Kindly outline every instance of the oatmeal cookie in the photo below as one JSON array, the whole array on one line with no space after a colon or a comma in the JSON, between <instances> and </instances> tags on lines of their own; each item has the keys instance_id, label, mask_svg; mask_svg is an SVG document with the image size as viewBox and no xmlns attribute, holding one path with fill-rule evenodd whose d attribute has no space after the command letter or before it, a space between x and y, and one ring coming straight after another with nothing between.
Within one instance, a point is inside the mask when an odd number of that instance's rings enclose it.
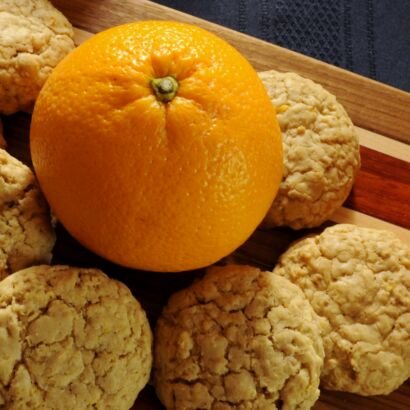
<instances>
[{"instance_id":1,"label":"oatmeal cookie","mask_svg":"<svg viewBox=\"0 0 410 410\"><path fill-rule=\"evenodd\" d=\"M20 110L30 110L43 84L59 61L74 48L73 35L73 30L71 25L65 17L47 0L1 0L0 5L0 113L10 114Z\"/></svg>"},{"instance_id":2,"label":"oatmeal cookie","mask_svg":"<svg viewBox=\"0 0 410 410\"><path fill-rule=\"evenodd\" d=\"M109 278L99 270L74 268L66 266L51 266L42 265L17 272L0 282L0 407L9 410L96 409L129 410L139 392L148 381L152 360L152 336L145 312L126 286Z\"/></svg>"},{"instance_id":3,"label":"oatmeal cookie","mask_svg":"<svg viewBox=\"0 0 410 410\"><path fill-rule=\"evenodd\" d=\"M298 288L282 277L248 266L231 265L211 269L202 280L198 281L188 288L172 296L157 323L155 342L154 365L154 384L159 397L167 409L178 410L210 409L221 410L309 409L320 395L318 388L324 353L316 316L303 294Z\"/></svg>"},{"instance_id":4,"label":"oatmeal cookie","mask_svg":"<svg viewBox=\"0 0 410 410\"><path fill-rule=\"evenodd\" d=\"M51 225L48 207L42 195L32 172L28 167L0 148L0 280L8 274L35 264L50 262L55 241L54 229Z\"/></svg>"},{"instance_id":5,"label":"oatmeal cookie","mask_svg":"<svg viewBox=\"0 0 410 410\"><path fill-rule=\"evenodd\" d=\"M328 389L346 391L366 395L388 394L400 386L410 375L410 251L408 246L395 237L392 233L345 224L340 224L326 229L322 234L297 241L280 259L274 272L289 279L303 290L315 311L320 316L325 350L325 361L321 379L322 386Z\"/></svg>"},{"instance_id":6,"label":"oatmeal cookie","mask_svg":"<svg viewBox=\"0 0 410 410\"><path fill-rule=\"evenodd\" d=\"M295 229L314 227L319 225L329 218L342 204L348 196L360 166L360 156L358 139L353 125L345 110L337 101L335 97L318 84L293 73L281 73L273 71L258 73L276 109L283 139L284 157L284 176L277 195L263 223L264 227L289 226Z\"/></svg>"}]
</instances>

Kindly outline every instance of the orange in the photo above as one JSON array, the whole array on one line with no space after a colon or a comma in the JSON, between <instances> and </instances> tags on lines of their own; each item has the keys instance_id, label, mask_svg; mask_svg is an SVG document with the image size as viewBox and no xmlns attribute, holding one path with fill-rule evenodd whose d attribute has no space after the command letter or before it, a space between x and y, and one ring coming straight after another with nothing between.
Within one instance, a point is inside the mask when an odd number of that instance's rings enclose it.
<instances>
[{"instance_id":1,"label":"orange","mask_svg":"<svg viewBox=\"0 0 410 410\"><path fill-rule=\"evenodd\" d=\"M262 84L253 68L241 54L220 38L195 26L174 22L146 21L119 26L98 34L81 45L59 64L47 81L35 105L31 130L31 151L35 170L44 193L57 217L73 236L92 251L121 265L155 271L181 271L206 266L229 254L249 237L263 218L273 200L281 179L282 159L280 132L273 107Z\"/></svg>"}]
</instances>

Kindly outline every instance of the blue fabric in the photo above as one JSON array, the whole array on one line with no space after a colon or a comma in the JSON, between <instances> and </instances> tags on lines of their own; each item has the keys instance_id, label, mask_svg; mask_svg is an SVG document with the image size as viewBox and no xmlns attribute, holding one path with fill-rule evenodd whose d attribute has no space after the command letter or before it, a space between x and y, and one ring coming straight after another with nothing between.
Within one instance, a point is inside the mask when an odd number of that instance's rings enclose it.
<instances>
[{"instance_id":1,"label":"blue fabric","mask_svg":"<svg viewBox=\"0 0 410 410\"><path fill-rule=\"evenodd\" d=\"M410 92L410 0L155 0L156 2L249 34L271 42L344 68Z\"/></svg>"}]
</instances>

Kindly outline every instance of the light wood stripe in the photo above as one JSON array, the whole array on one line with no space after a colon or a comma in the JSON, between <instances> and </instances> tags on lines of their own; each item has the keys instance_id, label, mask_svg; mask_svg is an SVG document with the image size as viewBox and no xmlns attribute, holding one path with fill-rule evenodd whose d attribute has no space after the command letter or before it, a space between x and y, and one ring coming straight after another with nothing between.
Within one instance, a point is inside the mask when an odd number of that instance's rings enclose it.
<instances>
[{"instance_id":1,"label":"light wood stripe","mask_svg":"<svg viewBox=\"0 0 410 410\"><path fill-rule=\"evenodd\" d=\"M74 27L74 40L76 45L79 45L85 41L89 38L93 36L93 34L89 32L82 30L78 28Z\"/></svg>"},{"instance_id":2,"label":"light wood stripe","mask_svg":"<svg viewBox=\"0 0 410 410\"><path fill-rule=\"evenodd\" d=\"M338 223L348 223L353 224L364 227L377 229L381 229L392 232L399 238L405 242L410 245L410 232L409 230L374 217L372 217L363 213L346 208L342 207L336 211L334 215L329 219L332 221Z\"/></svg>"},{"instance_id":3,"label":"light wood stripe","mask_svg":"<svg viewBox=\"0 0 410 410\"><path fill-rule=\"evenodd\" d=\"M360 145L361 145L379 152L390 156L407 162L410 161L410 145L384 136L368 130L359 127L355 127L359 137Z\"/></svg>"}]
</instances>

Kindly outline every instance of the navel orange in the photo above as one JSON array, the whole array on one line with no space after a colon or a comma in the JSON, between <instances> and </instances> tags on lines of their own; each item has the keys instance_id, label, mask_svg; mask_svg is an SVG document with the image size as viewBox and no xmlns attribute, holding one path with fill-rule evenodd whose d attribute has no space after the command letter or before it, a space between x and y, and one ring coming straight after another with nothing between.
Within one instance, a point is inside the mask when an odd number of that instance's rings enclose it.
<instances>
[{"instance_id":1,"label":"navel orange","mask_svg":"<svg viewBox=\"0 0 410 410\"><path fill-rule=\"evenodd\" d=\"M247 239L263 218L274 198L281 178L282 156L280 133L273 107L255 71L242 55L220 38L195 26L173 22L147 21L119 26L98 34L80 46L58 65L42 89L33 113L31 133L31 150L34 167L44 193L57 217L72 235L91 250L121 265L156 271L181 271L209 265L232 251Z\"/></svg>"}]
</instances>

